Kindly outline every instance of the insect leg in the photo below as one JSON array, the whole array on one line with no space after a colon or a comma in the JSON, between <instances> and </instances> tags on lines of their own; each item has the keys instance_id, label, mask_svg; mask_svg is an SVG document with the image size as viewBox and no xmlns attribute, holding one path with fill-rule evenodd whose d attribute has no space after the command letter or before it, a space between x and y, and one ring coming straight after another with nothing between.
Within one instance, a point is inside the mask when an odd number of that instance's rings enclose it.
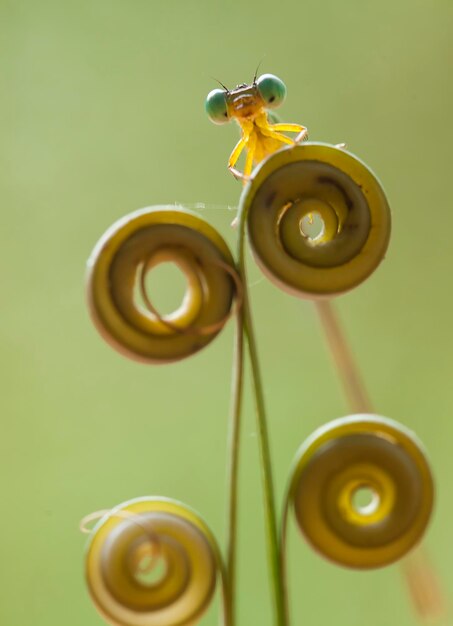
<instances>
[{"instance_id":1,"label":"insect leg","mask_svg":"<svg viewBox=\"0 0 453 626\"><path fill-rule=\"evenodd\" d=\"M236 145L229 157L228 164L228 168L236 178L242 178L243 174L234 167L236 164L249 139L249 135L243 135Z\"/></svg>"},{"instance_id":2,"label":"insect leg","mask_svg":"<svg viewBox=\"0 0 453 626\"><path fill-rule=\"evenodd\" d=\"M287 144L291 145L295 145L295 141L279 132L269 129L269 127L265 127L267 128L260 128L260 132L264 135L266 136Z\"/></svg>"},{"instance_id":3,"label":"insect leg","mask_svg":"<svg viewBox=\"0 0 453 626\"><path fill-rule=\"evenodd\" d=\"M278 123L269 125L268 128L274 131L281 132L297 132L298 134L296 138L294 139L294 143L297 144L304 140L308 140L308 132L307 128L303 126L298 124L288 123Z\"/></svg>"},{"instance_id":4,"label":"insect leg","mask_svg":"<svg viewBox=\"0 0 453 626\"><path fill-rule=\"evenodd\" d=\"M289 132L300 133L304 131L307 131L306 127L299 124L287 123L278 123L274 124L269 124L268 128L275 131L284 132Z\"/></svg>"},{"instance_id":5,"label":"insect leg","mask_svg":"<svg viewBox=\"0 0 453 626\"><path fill-rule=\"evenodd\" d=\"M296 144L301 143L299 142L304 141L308 140L308 131L305 127L296 137L294 141L295 141Z\"/></svg>"},{"instance_id":6,"label":"insect leg","mask_svg":"<svg viewBox=\"0 0 453 626\"><path fill-rule=\"evenodd\" d=\"M244 172L244 179L246 180L250 177L252 170L253 166L253 162L256 148L257 138L255 133L250 136L247 148L247 155L245 163Z\"/></svg>"},{"instance_id":7,"label":"insect leg","mask_svg":"<svg viewBox=\"0 0 453 626\"><path fill-rule=\"evenodd\" d=\"M249 138L247 149L247 154L243 174L242 174L236 170L230 169L234 174L237 172L242 180L244 184L249 180L252 170L253 166L253 162L256 149L257 137L254 132ZM232 228L236 229L238 225L238 216L236 216L232 222L231 225Z\"/></svg>"}]
</instances>

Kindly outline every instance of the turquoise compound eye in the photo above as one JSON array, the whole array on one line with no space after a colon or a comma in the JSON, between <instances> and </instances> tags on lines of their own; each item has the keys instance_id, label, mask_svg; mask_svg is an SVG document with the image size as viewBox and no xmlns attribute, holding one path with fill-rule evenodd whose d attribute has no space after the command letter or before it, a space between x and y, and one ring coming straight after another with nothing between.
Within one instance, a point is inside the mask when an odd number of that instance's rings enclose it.
<instances>
[{"instance_id":1,"label":"turquoise compound eye","mask_svg":"<svg viewBox=\"0 0 453 626\"><path fill-rule=\"evenodd\" d=\"M260 76L256 82L258 90L266 105L266 108L276 108L282 104L286 96L286 87L282 80L271 74L265 74Z\"/></svg>"},{"instance_id":2,"label":"turquoise compound eye","mask_svg":"<svg viewBox=\"0 0 453 626\"><path fill-rule=\"evenodd\" d=\"M229 120L227 111L226 96L226 91L219 89L213 89L208 95L205 102L205 110L211 121L216 124L220 124L227 123Z\"/></svg>"}]
</instances>

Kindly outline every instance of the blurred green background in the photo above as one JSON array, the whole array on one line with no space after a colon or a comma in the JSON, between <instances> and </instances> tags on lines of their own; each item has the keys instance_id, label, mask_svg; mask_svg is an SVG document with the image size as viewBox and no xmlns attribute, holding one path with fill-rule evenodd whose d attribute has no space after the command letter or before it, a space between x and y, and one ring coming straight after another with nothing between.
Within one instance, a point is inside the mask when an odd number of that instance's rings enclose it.
<instances>
[{"instance_id":1,"label":"blurred green background","mask_svg":"<svg viewBox=\"0 0 453 626\"><path fill-rule=\"evenodd\" d=\"M239 134L234 126L216 127L205 117L203 102L216 77L229 86L249 81L263 56L260 71L278 74L289 87L281 118L307 125L312 140L343 142L373 168L384 184L393 212L394 227L388 257L371 279L337 304L377 410L415 430L428 448L437 480L438 500L426 541L447 591L452 586L451 493L453 418L453 349L451 284L453 215L451 184L453 7L449 0L320 1L156 0L0 0L1 302L1 450L0 623L4 626L98 626L103 623L87 596L82 574L85 537L77 529L82 515L145 494L175 496L200 511L222 542L225 505L225 453L233 324L197 356L172 366L152 367L126 360L102 341L90 321L84 299L84 264L97 239L117 218L146 205L176 202L236 206L241 187L226 171L226 160ZM294 451L314 427L348 412L311 305L280 292L250 266L250 280L268 408L277 494L280 501ZM397 566L368 574L339 569L313 554L291 526L290 561L294 623L351 625L415 624ZM239 624L271 626L254 415L247 381L241 474L240 571ZM201 212L233 244L235 236L229 225L234 213L217 208ZM212 606L203 623L217 624L217 605ZM173 298L171 274L159 298Z\"/></svg>"}]
</instances>

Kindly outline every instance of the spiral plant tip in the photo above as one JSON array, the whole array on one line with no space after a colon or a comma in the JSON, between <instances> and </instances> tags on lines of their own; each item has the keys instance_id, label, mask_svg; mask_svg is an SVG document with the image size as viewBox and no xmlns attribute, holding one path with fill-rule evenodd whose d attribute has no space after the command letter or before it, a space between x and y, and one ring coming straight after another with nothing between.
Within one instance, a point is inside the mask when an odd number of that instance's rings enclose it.
<instances>
[{"instance_id":1,"label":"spiral plant tip","mask_svg":"<svg viewBox=\"0 0 453 626\"><path fill-rule=\"evenodd\" d=\"M217 578L222 569L220 553L214 538L208 527L196 513L181 503L167 498L142 498L126 502L106 514L92 530L86 553L86 578L91 597L99 612L114 626L169 626L196 624L209 605L213 595Z\"/></svg>"},{"instance_id":2,"label":"spiral plant tip","mask_svg":"<svg viewBox=\"0 0 453 626\"><path fill-rule=\"evenodd\" d=\"M182 208L156 206L137 211L116 222L98 242L88 262L87 283L87 295L92 318L101 335L117 350L135 360L153 363L171 362L190 356L212 341L231 315L233 301L237 295L241 298L241 287L228 246L216 230L194 213ZM186 277L187 289L180 307L169 316L161 316L151 302L144 283L145 275L162 262L171 262L177 265ZM135 292L138 283L145 306L138 301Z\"/></svg>"},{"instance_id":3,"label":"spiral plant tip","mask_svg":"<svg viewBox=\"0 0 453 626\"><path fill-rule=\"evenodd\" d=\"M403 557L422 538L432 512L434 487L430 468L421 445L412 433L392 420L375 415L354 415L332 421L321 427L303 444L296 457L289 490L289 500L294 510L299 529L311 545L324 556L342 566L360 569L367 569L385 566ZM356 498L367 494L368 501L364 504Z\"/></svg>"},{"instance_id":4,"label":"spiral plant tip","mask_svg":"<svg viewBox=\"0 0 453 626\"><path fill-rule=\"evenodd\" d=\"M281 288L296 296L308 298L329 298L343 293L359 285L374 271L384 257L390 237L390 210L381 185L366 165L349 152L328 144L309 142L280 150L261 163L254 171L252 179L244 188L239 205L246 212L249 240L256 261L268 278ZM319 226L318 232L313 232L314 216Z\"/></svg>"}]
</instances>

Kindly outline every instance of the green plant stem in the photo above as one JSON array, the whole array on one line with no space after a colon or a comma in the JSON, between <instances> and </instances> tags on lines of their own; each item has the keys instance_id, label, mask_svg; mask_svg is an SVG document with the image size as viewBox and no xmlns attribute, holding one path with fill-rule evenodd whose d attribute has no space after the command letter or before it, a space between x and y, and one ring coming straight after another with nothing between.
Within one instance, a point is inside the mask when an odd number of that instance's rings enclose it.
<instances>
[{"instance_id":1,"label":"green plant stem","mask_svg":"<svg viewBox=\"0 0 453 626\"><path fill-rule=\"evenodd\" d=\"M268 562L270 571L275 622L276 626L286 626L285 602L280 560L275 501L272 474L270 453L263 392L257 351L248 296L245 263L245 229L246 215L242 206L239 213L238 255L238 270L243 284L243 300L242 304L244 333L247 339L249 352L257 418L258 439L261 461L261 468L264 496L264 503L266 527L266 535L268 551Z\"/></svg>"},{"instance_id":2,"label":"green plant stem","mask_svg":"<svg viewBox=\"0 0 453 626\"><path fill-rule=\"evenodd\" d=\"M237 510L238 488L239 452L240 424L243 383L243 325L242 306L237 311L236 318L235 339L233 360L232 387L231 413L229 425L228 459L227 482L227 521L226 554L227 600L229 618L229 624L235 624L235 603L237 540Z\"/></svg>"},{"instance_id":3,"label":"green plant stem","mask_svg":"<svg viewBox=\"0 0 453 626\"><path fill-rule=\"evenodd\" d=\"M222 614L223 618L222 622L223 626L232 626L233 622L233 617L231 611L232 607L230 601L231 596L230 591L227 569L221 555L219 553L219 566L221 585L221 592Z\"/></svg>"},{"instance_id":4,"label":"green plant stem","mask_svg":"<svg viewBox=\"0 0 453 626\"><path fill-rule=\"evenodd\" d=\"M290 502L289 483L284 497L280 531L279 552L281 572L281 576L283 591L284 603L284 607L286 623L290 624L289 605L289 597L287 563L287 541L288 519Z\"/></svg>"}]
</instances>

